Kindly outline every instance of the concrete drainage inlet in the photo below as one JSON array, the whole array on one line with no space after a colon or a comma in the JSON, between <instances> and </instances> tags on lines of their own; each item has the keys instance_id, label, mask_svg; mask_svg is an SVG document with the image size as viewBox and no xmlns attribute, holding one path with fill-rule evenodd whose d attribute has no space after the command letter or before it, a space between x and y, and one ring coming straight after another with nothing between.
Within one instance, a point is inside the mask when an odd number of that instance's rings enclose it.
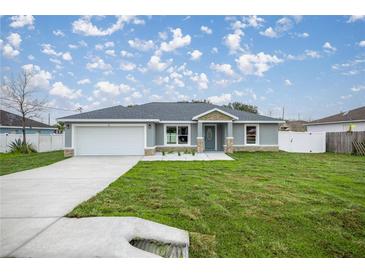
<instances>
[{"instance_id":1,"label":"concrete drainage inlet","mask_svg":"<svg viewBox=\"0 0 365 274\"><path fill-rule=\"evenodd\" d=\"M132 239L130 242L131 245L142 250L167 258L188 258L188 246L183 244L164 243L155 240L147 239L143 239L135 238L137 239Z\"/></svg>"}]
</instances>

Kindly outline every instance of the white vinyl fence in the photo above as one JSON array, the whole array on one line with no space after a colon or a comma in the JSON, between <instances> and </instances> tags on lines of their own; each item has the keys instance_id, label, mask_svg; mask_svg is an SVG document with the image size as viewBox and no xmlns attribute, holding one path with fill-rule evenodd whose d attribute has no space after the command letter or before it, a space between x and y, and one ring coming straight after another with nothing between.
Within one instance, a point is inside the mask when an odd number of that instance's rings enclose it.
<instances>
[{"instance_id":1,"label":"white vinyl fence","mask_svg":"<svg viewBox=\"0 0 365 274\"><path fill-rule=\"evenodd\" d=\"M62 150L64 147L64 134L40 134L37 133L33 134L26 134L27 143L31 143L35 149L39 152L53 151L58 150ZM10 134L6 133L4 134L0 134L0 152L9 152L9 145L14 141L18 139L22 139L22 134Z\"/></svg>"},{"instance_id":2,"label":"white vinyl fence","mask_svg":"<svg viewBox=\"0 0 365 274\"><path fill-rule=\"evenodd\" d=\"M324 153L326 150L326 132L303 132L283 131L279 131L279 149L285 151L289 152L308 153Z\"/></svg>"}]
</instances>

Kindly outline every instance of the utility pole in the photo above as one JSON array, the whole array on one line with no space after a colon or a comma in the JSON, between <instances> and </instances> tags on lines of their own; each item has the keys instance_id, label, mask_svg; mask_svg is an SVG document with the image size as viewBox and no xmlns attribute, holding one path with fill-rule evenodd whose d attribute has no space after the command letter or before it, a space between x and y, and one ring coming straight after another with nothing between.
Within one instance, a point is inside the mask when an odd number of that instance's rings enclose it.
<instances>
[{"instance_id":1,"label":"utility pole","mask_svg":"<svg viewBox=\"0 0 365 274\"><path fill-rule=\"evenodd\" d=\"M48 125L52 125L50 123L50 113L48 113Z\"/></svg>"},{"instance_id":2,"label":"utility pole","mask_svg":"<svg viewBox=\"0 0 365 274\"><path fill-rule=\"evenodd\" d=\"M285 112L285 108L283 105L282 112L282 120L284 120Z\"/></svg>"}]
</instances>

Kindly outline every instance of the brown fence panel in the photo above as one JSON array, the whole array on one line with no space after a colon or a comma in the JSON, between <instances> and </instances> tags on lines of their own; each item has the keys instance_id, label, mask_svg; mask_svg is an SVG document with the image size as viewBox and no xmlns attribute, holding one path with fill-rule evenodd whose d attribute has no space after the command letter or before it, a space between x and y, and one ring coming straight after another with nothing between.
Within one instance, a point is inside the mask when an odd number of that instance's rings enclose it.
<instances>
[{"instance_id":1,"label":"brown fence panel","mask_svg":"<svg viewBox=\"0 0 365 274\"><path fill-rule=\"evenodd\" d=\"M353 141L364 142L365 140L365 131L361 131L357 132L327 132L326 135L326 151L328 152L345 153L352 153L353 151L353 147L352 143Z\"/></svg>"}]
</instances>

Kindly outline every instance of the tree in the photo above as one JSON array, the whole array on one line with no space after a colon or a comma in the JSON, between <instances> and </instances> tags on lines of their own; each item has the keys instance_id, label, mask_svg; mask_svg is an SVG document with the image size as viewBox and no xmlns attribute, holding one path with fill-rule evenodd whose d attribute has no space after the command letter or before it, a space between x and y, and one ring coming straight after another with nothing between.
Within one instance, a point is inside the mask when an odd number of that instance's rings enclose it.
<instances>
[{"instance_id":1,"label":"tree","mask_svg":"<svg viewBox=\"0 0 365 274\"><path fill-rule=\"evenodd\" d=\"M246 104L239 102L235 102L231 103L227 104L229 105L224 105L224 107L225 107L237 110L249 112L257 114L258 112L258 107L254 105Z\"/></svg>"},{"instance_id":2,"label":"tree","mask_svg":"<svg viewBox=\"0 0 365 274\"><path fill-rule=\"evenodd\" d=\"M59 122L55 125L57 128L58 133L63 133L65 129L65 125L64 122Z\"/></svg>"},{"instance_id":3,"label":"tree","mask_svg":"<svg viewBox=\"0 0 365 274\"><path fill-rule=\"evenodd\" d=\"M20 113L22 118L22 132L23 138L22 142L25 147L27 143L26 140L26 120L32 118L37 117L44 108L47 101L45 99L41 100L35 97L36 90L32 87L32 80L34 76L34 72L30 70L24 69L15 77L7 78L3 79L3 82L1 88L2 92L5 97L2 97L3 105Z\"/></svg>"}]
</instances>

